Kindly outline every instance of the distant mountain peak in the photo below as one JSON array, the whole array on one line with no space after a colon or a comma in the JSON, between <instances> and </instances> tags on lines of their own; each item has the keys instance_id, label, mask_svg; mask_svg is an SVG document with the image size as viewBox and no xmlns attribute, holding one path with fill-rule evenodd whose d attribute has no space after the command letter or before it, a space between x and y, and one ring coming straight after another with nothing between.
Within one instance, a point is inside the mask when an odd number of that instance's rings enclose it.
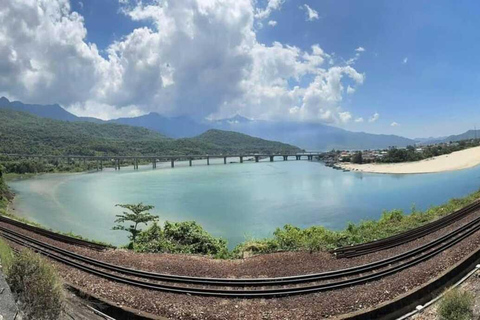
<instances>
[{"instance_id":1,"label":"distant mountain peak","mask_svg":"<svg viewBox=\"0 0 480 320\"><path fill-rule=\"evenodd\" d=\"M11 102L5 97L3 95L0 99L0 103L3 103L1 104L5 103L9 104Z\"/></svg>"},{"instance_id":2,"label":"distant mountain peak","mask_svg":"<svg viewBox=\"0 0 480 320\"><path fill-rule=\"evenodd\" d=\"M235 124L248 123L253 121L254 120L245 117L237 113L233 116L229 118L227 118L216 120L213 122L220 123L227 123L231 125Z\"/></svg>"}]
</instances>

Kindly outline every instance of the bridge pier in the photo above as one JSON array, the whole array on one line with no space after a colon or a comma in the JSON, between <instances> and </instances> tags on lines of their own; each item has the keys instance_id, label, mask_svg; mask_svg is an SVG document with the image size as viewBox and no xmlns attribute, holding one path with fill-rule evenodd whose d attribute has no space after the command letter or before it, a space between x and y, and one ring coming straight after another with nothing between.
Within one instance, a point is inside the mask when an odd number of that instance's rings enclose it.
<instances>
[{"instance_id":1,"label":"bridge pier","mask_svg":"<svg viewBox=\"0 0 480 320\"><path fill-rule=\"evenodd\" d=\"M259 156L255 156L255 162L259 162Z\"/></svg>"},{"instance_id":2,"label":"bridge pier","mask_svg":"<svg viewBox=\"0 0 480 320\"><path fill-rule=\"evenodd\" d=\"M227 164L227 157L224 157L224 164Z\"/></svg>"},{"instance_id":3,"label":"bridge pier","mask_svg":"<svg viewBox=\"0 0 480 320\"><path fill-rule=\"evenodd\" d=\"M190 158L189 161L189 165L191 168L192 164L192 158Z\"/></svg>"},{"instance_id":4,"label":"bridge pier","mask_svg":"<svg viewBox=\"0 0 480 320\"><path fill-rule=\"evenodd\" d=\"M240 156L240 163L243 163L243 156Z\"/></svg>"},{"instance_id":5,"label":"bridge pier","mask_svg":"<svg viewBox=\"0 0 480 320\"><path fill-rule=\"evenodd\" d=\"M156 169L156 165L157 159L155 158L153 159L152 160L152 169Z\"/></svg>"},{"instance_id":6,"label":"bridge pier","mask_svg":"<svg viewBox=\"0 0 480 320\"><path fill-rule=\"evenodd\" d=\"M207 165L210 165L210 160L209 162L210 159L208 155L206 159L207 159Z\"/></svg>"},{"instance_id":7,"label":"bridge pier","mask_svg":"<svg viewBox=\"0 0 480 320\"><path fill-rule=\"evenodd\" d=\"M117 165L119 171L120 169L120 159L117 159Z\"/></svg>"},{"instance_id":8,"label":"bridge pier","mask_svg":"<svg viewBox=\"0 0 480 320\"><path fill-rule=\"evenodd\" d=\"M171 167L174 168L174 159L171 159Z\"/></svg>"},{"instance_id":9,"label":"bridge pier","mask_svg":"<svg viewBox=\"0 0 480 320\"><path fill-rule=\"evenodd\" d=\"M287 161L288 160L288 156L283 156L284 161Z\"/></svg>"},{"instance_id":10,"label":"bridge pier","mask_svg":"<svg viewBox=\"0 0 480 320\"><path fill-rule=\"evenodd\" d=\"M100 170L103 171L103 159L101 159L100 162Z\"/></svg>"},{"instance_id":11,"label":"bridge pier","mask_svg":"<svg viewBox=\"0 0 480 320\"><path fill-rule=\"evenodd\" d=\"M296 156L296 160L301 160L301 156Z\"/></svg>"},{"instance_id":12,"label":"bridge pier","mask_svg":"<svg viewBox=\"0 0 480 320\"><path fill-rule=\"evenodd\" d=\"M270 156L270 162L273 162L274 160L274 156Z\"/></svg>"}]
</instances>

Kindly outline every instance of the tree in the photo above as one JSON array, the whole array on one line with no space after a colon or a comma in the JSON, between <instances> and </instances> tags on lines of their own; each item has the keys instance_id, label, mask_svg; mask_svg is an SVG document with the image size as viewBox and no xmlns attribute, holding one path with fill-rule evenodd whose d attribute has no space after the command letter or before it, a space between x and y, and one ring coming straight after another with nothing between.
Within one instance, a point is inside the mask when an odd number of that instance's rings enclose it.
<instances>
[{"instance_id":1,"label":"tree","mask_svg":"<svg viewBox=\"0 0 480 320\"><path fill-rule=\"evenodd\" d=\"M360 151L356 153L355 153L352 158L351 161L352 163L361 164L363 163L363 159L362 152Z\"/></svg>"},{"instance_id":2,"label":"tree","mask_svg":"<svg viewBox=\"0 0 480 320\"><path fill-rule=\"evenodd\" d=\"M143 205L143 202L138 204L117 204L117 206L127 209L132 212L126 212L124 211L122 215L116 215L117 219L114 222L118 224L113 227L113 230L121 230L126 231L130 233L129 239L131 240L131 244L135 243L136 237L142 230L138 229L138 224L147 224L150 222L154 222L158 220L158 216L153 215L146 211L148 211L154 208L154 206L148 205ZM123 224L128 221L135 223L127 227L126 228Z\"/></svg>"}]
</instances>

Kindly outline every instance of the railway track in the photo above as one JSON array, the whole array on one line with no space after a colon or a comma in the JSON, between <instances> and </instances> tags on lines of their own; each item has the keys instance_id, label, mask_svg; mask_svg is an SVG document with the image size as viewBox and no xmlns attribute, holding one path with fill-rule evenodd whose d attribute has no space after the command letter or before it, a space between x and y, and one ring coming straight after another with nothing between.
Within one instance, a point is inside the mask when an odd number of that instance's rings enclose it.
<instances>
[{"instance_id":1,"label":"railway track","mask_svg":"<svg viewBox=\"0 0 480 320\"><path fill-rule=\"evenodd\" d=\"M27 247L56 261L91 274L113 281L146 289L155 290L165 292L229 298L271 298L328 291L367 283L402 271L419 264L439 254L480 230L480 217L446 235L413 250L376 262L346 269L336 270L313 274L301 275L286 277L246 279L209 278L169 275L131 269L110 264L77 254L37 240L0 226L0 234L6 239L20 245ZM249 287L257 287L253 289Z\"/></svg>"},{"instance_id":2,"label":"railway track","mask_svg":"<svg viewBox=\"0 0 480 320\"><path fill-rule=\"evenodd\" d=\"M480 200L476 200L475 202L437 220L411 230L389 237L379 240L352 246L347 246L335 249L331 252L338 258L349 258L368 254L391 248L420 238L450 225L459 220L480 209Z\"/></svg>"},{"instance_id":3,"label":"railway track","mask_svg":"<svg viewBox=\"0 0 480 320\"><path fill-rule=\"evenodd\" d=\"M80 246L99 251L111 248L115 248L113 246L101 244L93 242L64 235L51 231L38 227L34 226L11 219L4 216L0 215L0 222L4 222L41 235L52 239L78 246Z\"/></svg>"}]
</instances>

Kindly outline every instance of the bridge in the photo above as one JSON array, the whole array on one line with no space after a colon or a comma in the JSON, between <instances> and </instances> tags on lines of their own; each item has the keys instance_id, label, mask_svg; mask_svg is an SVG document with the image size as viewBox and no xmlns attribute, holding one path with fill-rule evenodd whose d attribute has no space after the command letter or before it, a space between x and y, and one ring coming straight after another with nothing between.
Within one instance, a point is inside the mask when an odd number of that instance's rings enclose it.
<instances>
[{"instance_id":1,"label":"bridge","mask_svg":"<svg viewBox=\"0 0 480 320\"><path fill-rule=\"evenodd\" d=\"M286 161L293 158L296 160L305 160L312 161L316 157L320 156L323 152L306 152L302 153L266 153L262 154L254 153L236 154L200 155L196 154L184 155L161 155L139 156L95 156L73 155L49 155L27 154L0 154L0 158L27 159L52 160L61 161L63 158L69 165L75 161L88 161L96 161L97 165L97 170L103 170L104 162L113 163L115 170L120 170L121 165L126 162L133 165L134 169L138 169L140 160L151 162L154 170L157 166L157 162L166 162L170 161L172 169L175 167L175 161L189 161L189 166L193 166L193 160L199 160L206 159L207 165L210 165L210 159L223 159L226 165L228 158L238 158L240 163L243 163L245 159L251 159L258 163L262 159L269 159L272 163L277 156Z\"/></svg>"}]
</instances>

